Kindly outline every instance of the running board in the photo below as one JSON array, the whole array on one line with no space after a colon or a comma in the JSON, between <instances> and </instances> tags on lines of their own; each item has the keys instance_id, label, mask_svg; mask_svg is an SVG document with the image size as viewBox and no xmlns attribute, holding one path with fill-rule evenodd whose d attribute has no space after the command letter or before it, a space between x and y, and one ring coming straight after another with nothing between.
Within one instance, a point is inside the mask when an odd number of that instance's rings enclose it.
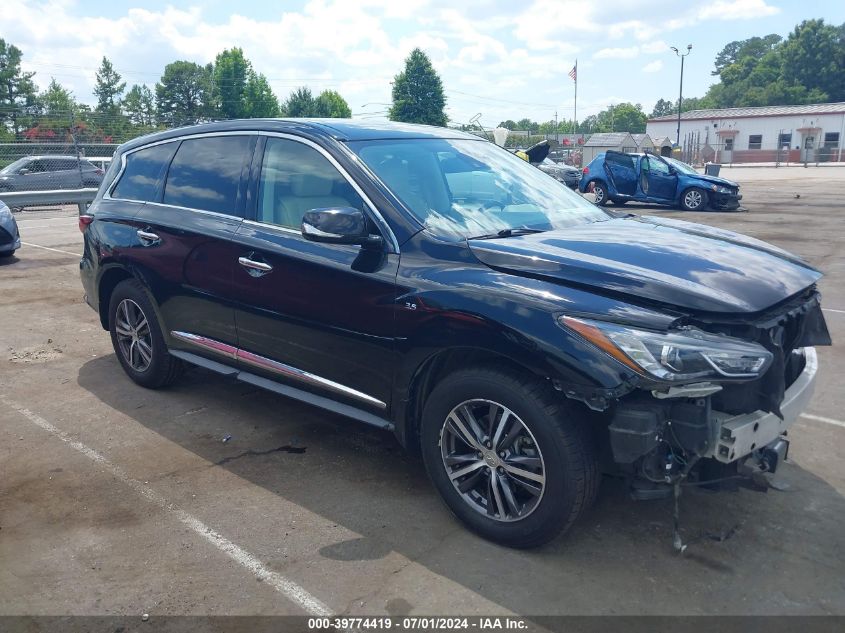
<instances>
[{"instance_id":1,"label":"running board","mask_svg":"<svg viewBox=\"0 0 845 633\"><path fill-rule=\"evenodd\" d=\"M168 350L171 355L192 364L241 381L317 407L326 410L372 425L385 430L394 431L394 425L387 420L364 410L340 402L262 377L198 355L180 350Z\"/></svg>"}]
</instances>

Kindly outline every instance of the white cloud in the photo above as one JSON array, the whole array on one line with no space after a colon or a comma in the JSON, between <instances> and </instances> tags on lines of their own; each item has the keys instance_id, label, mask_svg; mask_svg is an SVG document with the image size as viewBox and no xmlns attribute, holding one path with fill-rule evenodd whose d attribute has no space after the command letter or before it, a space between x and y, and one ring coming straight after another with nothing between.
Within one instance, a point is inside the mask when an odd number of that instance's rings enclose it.
<instances>
[{"instance_id":1,"label":"white cloud","mask_svg":"<svg viewBox=\"0 0 845 633\"><path fill-rule=\"evenodd\" d=\"M670 48L669 44L662 40L656 40L643 44L640 47L641 52L648 54L656 54L669 52Z\"/></svg>"},{"instance_id":2,"label":"white cloud","mask_svg":"<svg viewBox=\"0 0 845 633\"><path fill-rule=\"evenodd\" d=\"M663 69L664 64L663 60L658 59L651 62L642 67L642 71L646 73L653 73L658 72Z\"/></svg>"},{"instance_id":3,"label":"white cloud","mask_svg":"<svg viewBox=\"0 0 845 633\"><path fill-rule=\"evenodd\" d=\"M662 65L639 56L669 54L667 41L704 48L702 38L718 39L719 20L747 20L778 13L766 0L691 0L681 5L671 0L615 0L610 7L595 0L539 0L518 4L505 0L481 0L473 10L451 0L294 0L278 4L277 13L258 18L248 2L233 5L221 18L218 0L195 0L153 8L141 2L112 5L107 19L79 0L1 0L0 15L4 37L24 50L24 69L36 71L36 82L44 89L53 75L81 100L91 104L95 71L106 54L130 86L134 83L156 84L166 64L180 58L206 64L225 48L241 46L257 71L264 73L281 100L296 86L307 85L317 92L329 87L340 91L356 113L362 104L390 100L390 83L411 49L417 45L429 54L446 87L450 115L461 121L482 110L485 124L519 115L547 121L557 109L562 120L571 111L573 86L566 74L579 56L579 118L606 105L606 79L613 80L618 101L646 102L661 95L641 86L639 71L656 73ZM214 11L203 7L213 1Z\"/></svg>"},{"instance_id":4,"label":"white cloud","mask_svg":"<svg viewBox=\"0 0 845 633\"><path fill-rule=\"evenodd\" d=\"M755 19L776 14L780 12L779 8L774 6L768 5L765 0L716 0L715 2L709 3L698 12L697 16L701 19L709 19L713 18L723 20Z\"/></svg>"},{"instance_id":5,"label":"white cloud","mask_svg":"<svg viewBox=\"0 0 845 633\"><path fill-rule=\"evenodd\" d=\"M604 48L599 50L592 56L597 59L630 59L638 56L640 50L638 46L632 46L634 47L620 48Z\"/></svg>"}]
</instances>

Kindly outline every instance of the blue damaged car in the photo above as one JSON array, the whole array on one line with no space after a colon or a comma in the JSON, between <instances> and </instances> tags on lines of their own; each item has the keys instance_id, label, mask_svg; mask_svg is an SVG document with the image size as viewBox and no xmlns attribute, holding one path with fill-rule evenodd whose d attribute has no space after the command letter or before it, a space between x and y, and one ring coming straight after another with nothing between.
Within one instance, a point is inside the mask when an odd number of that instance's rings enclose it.
<instances>
[{"instance_id":1,"label":"blue damaged car","mask_svg":"<svg viewBox=\"0 0 845 633\"><path fill-rule=\"evenodd\" d=\"M675 159L649 154L640 154L609 151L598 155L584 168L579 188L582 193L594 192L596 204L603 206L609 203L620 205L628 201L633 201L678 207L690 211L704 210L709 207L720 210L733 210L738 208L742 197L737 183L725 179L696 172L692 167Z\"/></svg>"}]
</instances>

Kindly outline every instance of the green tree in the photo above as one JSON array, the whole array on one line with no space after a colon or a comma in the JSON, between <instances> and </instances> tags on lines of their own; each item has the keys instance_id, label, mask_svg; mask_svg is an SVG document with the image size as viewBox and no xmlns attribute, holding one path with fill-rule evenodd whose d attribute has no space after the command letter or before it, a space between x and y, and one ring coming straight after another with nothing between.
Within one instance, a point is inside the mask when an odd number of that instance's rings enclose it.
<instances>
[{"instance_id":1,"label":"green tree","mask_svg":"<svg viewBox=\"0 0 845 633\"><path fill-rule=\"evenodd\" d=\"M42 116L68 116L69 114L78 110L78 105L71 91L67 90L57 82L55 78L52 77L47 89L38 95L37 100L39 112Z\"/></svg>"},{"instance_id":2,"label":"green tree","mask_svg":"<svg viewBox=\"0 0 845 633\"><path fill-rule=\"evenodd\" d=\"M528 130L536 129L538 127L536 123L527 118L523 118L516 122L516 129L521 131Z\"/></svg>"},{"instance_id":3,"label":"green tree","mask_svg":"<svg viewBox=\"0 0 845 633\"><path fill-rule=\"evenodd\" d=\"M405 61L405 69L395 76L392 91L392 104L389 114L390 120L441 126L448 124L445 112L445 97L441 79L434 69L428 56L419 48L415 48Z\"/></svg>"},{"instance_id":4,"label":"green tree","mask_svg":"<svg viewBox=\"0 0 845 633\"><path fill-rule=\"evenodd\" d=\"M125 97L122 104L123 110L132 125L141 128L152 128L155 124L155 101L153 93L148 86L134 84Z\"/></svg>"},{"instance_id":5,"label":"green tree","mask_svg":"<svg viewBox=\"0 0 845 633\"><path fill-rule=\"evenodd\" d=\"M60 85L55 79L51 77L51 81L46 90L38 94L36 99L37 123L25 132L26 138L30 140L65 141L69 139L71 126L76 117L79 107L72 93Z\"/></svg>"},{"instance_id":6,"label":"green tree","mask_svg":"<svg viewBox=\"0 0 845 633\"><path fill-rule=\"evenodd\" d=\"M227 49L218 54L215 59L213 77L214 101L220 116L227 119L244 118L248 116L247 111L248 106L246 98L247 87L250 77L253 73L251 63L245 57L241 48Z\"/></svg>"},{"instance_id":7,"label":"green tree","mask_svg":"<svg viewBox=\"0 0 845 633\"><path fill-rule=\"evenodd\" d=\"M0 131L5 131L17 135L21 129L29 124L29 119L26 111L33 108L36 104L36 97L35 86L32 79L35 73L22 71L21 66L22 53L20 49L0 38L0 127Z\"/></svg>"},{"instance_id":8,"label":"green tree","mask_svg":"<svg viewBox=\"0 0 845 633\"><path fill-rule=\"evenodd\" d=\"M120 74L116 72L111 62L105 57L103 57L100 68L96 71L94 93L98 100L96 109L100 112L106 112L110 114L117 112L120 101L126 86Z\"/></svg>"},{"instance_id":9,"label":"green tree","mask_svg":"<svg viewBox=\"0 0 845 633\"><path fill-rule=\"evenodd\" d=\"M259 73L250 72L246 85L244 95L244 116L248 118L268 118L280 116L280 106L277 98L273 92L265 76Z\"/></svg>"},{"instance_id":10,"label":"green tree","mask_svg":"<svg viewBox=\"0 0 845 633\"><path fill-rule=\"evenodd\" d=\"M166 66L160 82L156 84L156 107L158 121L167 126L178 126L196 123L209 117L212 112L212 104L211 97L213 68L211 64L204 67L190 61L175 61Z\"/></svg>"},{"instance_id":11,"label":"green tree","mask_svg":"<svg viewBox=\"0 0 845 633\"><path fill-rule=\"evenodd\" d=\"M517 124L515 121L511 120L506 120L499 123L498 127L504 128L509 130L513 130L517 129Z\"/></svg>"},{"instance_id":12,"label":"green tree","mask_svg":"<svg viewBox=\"0 0 845 633\"><path fill-rule=\"evenodd\" d=\"M351 117L351 110L347 102L338 92L330 90L325 90L315 99L315 110L316 116L331 118L347 118Z\"/></svg>"},{"instance_id":13,"label":"green tree","mask_svg":"<svg viewBox=\"0 0 845 633\"><path fill-rule=\"evenodd\" d=\"M303 117L312 117L316 116L316 112L315 101L309 87L299 87L291 93L284 105L286 116L298 118Z\"/></svg>"},{"instance_id":14,"label":"green tree","mask_svg":"<svg viewBox=\"0 0 845 633\"><path fill-rule=\"evenodd\" d=\"M656 103L649 117L650 118L655 118L675 114L677 111L677 103L670 100L666 100L661 98Z\"/></svg>"},{"instance_id":15,"label":"green tree","mask_svg":"<svg viewBox=\"0 0 845 633\"><path fill-rule=\"evenodd\" d=\"M640 104L620 103L620 104L612 106L596 115L595 126L592 131L595 132L609 132L620 131L634 133L641 133L645 132L647 118Z\"/></svg>"},{"instance_id":16,"label":"green tree","mask_svg":"<svg viewBox=\"0 0 845 633\"><path fill-rule=\"evenodd\" d=\"M782 48L782 77L788 85L804 86L808 92L814 90L825 95L831 101L845 100L845 41L843 37L844 25L838 28L824 23L822 19L805 21L797 26L787 39Z\"/></svg>"}]
</instances>

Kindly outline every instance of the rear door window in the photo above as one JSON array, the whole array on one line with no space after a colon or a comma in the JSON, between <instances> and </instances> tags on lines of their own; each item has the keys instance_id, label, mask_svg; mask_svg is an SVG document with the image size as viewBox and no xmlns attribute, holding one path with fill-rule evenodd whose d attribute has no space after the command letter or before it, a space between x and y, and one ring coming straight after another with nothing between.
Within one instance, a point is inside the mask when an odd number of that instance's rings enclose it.
<instances>
[{"instance_id":1,"label":"rear door window","mask_svg":"<svg viewBox=\"0 0 845 633\"><path fill-rule=\"evenodd\" d=\"M172 142L154 146L136 151L126 155L126 167L117 184L112 191L111 196L115 198L130 200L153 202L157 200L157 194L160 181L168 163L172 157L178 143Z\"/></svg>"},{"instance_id":2,"label":"rear door window","mask_svg":"<svg viewBox=\"0 0 845 633\"><path fill-rule=\"evenodd\" d=\"M230 136L206 137L186 140L182 142L171 164L167 178L162 203L171 205L237 216L238 194L242 172L251 155L250 136L242 135Z\"/></svg>"}]
</instances>

